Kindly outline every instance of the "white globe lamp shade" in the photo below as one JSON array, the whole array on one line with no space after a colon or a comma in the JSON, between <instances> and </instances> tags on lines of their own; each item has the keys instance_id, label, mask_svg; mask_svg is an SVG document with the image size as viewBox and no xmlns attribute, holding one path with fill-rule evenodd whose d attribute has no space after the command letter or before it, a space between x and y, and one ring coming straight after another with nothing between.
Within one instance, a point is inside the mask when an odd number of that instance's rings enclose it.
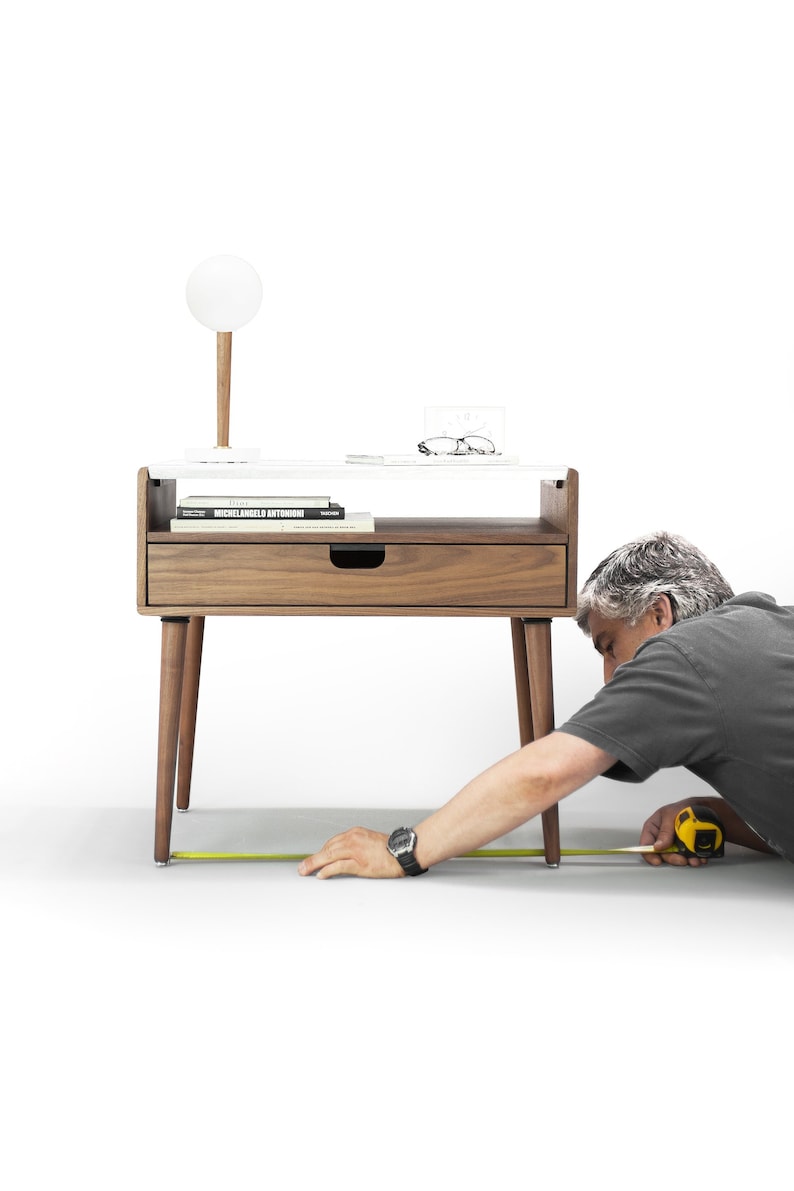
<instances>
[{"instance_id":1,"label":"white globe lamp shade","mask_svg":"<svg viewBox=\"0 0 794 1191\"><path fill-rule=\"evenodd\" d=\"M191 312L199 323L217 332L233 332L248 323L256 314L262 302L263 290L261 280L252 266L240 258L229 255L220 255L209 258L198 265L189 276L186 288L187 303Z\"/></svg>"}]
</instances>

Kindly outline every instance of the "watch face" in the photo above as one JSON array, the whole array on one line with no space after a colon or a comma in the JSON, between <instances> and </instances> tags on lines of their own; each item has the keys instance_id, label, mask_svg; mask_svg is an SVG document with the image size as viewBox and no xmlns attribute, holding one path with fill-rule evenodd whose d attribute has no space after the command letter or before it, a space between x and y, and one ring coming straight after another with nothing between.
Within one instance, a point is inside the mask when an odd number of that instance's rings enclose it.
<instances>
[{"instance_id":1,"label":"watch face","mask_svg":"<svg viewBox=\"0 0 794 1191\"><path fill-rule=\"evenodd\" d=\"M392 854L397 855L412 851L416 838L414 831L412 829L403 827L395 830L388 839L388 847Z\"/></svg>"}]
</instances>

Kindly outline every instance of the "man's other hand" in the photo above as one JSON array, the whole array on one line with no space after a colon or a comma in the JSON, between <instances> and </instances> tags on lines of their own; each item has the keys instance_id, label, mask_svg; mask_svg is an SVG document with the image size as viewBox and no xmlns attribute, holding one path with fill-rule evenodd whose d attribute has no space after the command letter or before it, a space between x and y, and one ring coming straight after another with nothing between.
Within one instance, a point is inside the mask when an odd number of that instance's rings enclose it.
<instances>
[{"instance_id":1,"label":"man's other hand","mask_svg":"<svg viewBox=\"0 0 794 1191\"><path fill-rule=\"evenodd\" d=\"M658 867L662 862L676 866L690 866L695 867L705 865L708 860L695 857L688 857L680 853L663 851L676 843L675 820L680 811L691 804L690 799L661 807L644 823L639 843L643 845L654 845L655 852L642 854L645 862Z\"/></svg>"}]
</instances>

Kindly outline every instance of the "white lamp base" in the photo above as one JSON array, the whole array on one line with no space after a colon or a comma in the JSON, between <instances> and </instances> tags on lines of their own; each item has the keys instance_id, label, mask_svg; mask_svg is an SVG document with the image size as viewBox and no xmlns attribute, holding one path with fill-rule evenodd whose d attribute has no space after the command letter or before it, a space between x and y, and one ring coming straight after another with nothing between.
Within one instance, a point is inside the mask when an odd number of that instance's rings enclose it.
<instances>
[{"instance_id":1,"label":"white lamp base","mask_svg":"<svg viewBox=\"0 0 794 1191\"><path fill-rule=\"evenodd\" d=\"M260 448L246 447L216 447L203 447L187 448L185 452L186 459L191 462L228 463L238 463L257 462L260 457Z\"/></svg>"}]
</instances>

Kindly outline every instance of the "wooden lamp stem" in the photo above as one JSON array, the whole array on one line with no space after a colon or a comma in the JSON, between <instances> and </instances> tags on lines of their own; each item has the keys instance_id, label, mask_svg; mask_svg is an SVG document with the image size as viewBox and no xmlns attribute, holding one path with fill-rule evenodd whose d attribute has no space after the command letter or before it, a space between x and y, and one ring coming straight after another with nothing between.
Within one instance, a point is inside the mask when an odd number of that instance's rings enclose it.
<instances>
[{"instance_id":1,"label":"wooden lamp stem","mask_svg":"<svg viewBox=\"0 0 794 1191\"><path fill-rule=\"evenodd\" d=\"M217 332L217 446L223 448L229 448L230 397L232 332Z\"/></svg>"}]
</instances>

